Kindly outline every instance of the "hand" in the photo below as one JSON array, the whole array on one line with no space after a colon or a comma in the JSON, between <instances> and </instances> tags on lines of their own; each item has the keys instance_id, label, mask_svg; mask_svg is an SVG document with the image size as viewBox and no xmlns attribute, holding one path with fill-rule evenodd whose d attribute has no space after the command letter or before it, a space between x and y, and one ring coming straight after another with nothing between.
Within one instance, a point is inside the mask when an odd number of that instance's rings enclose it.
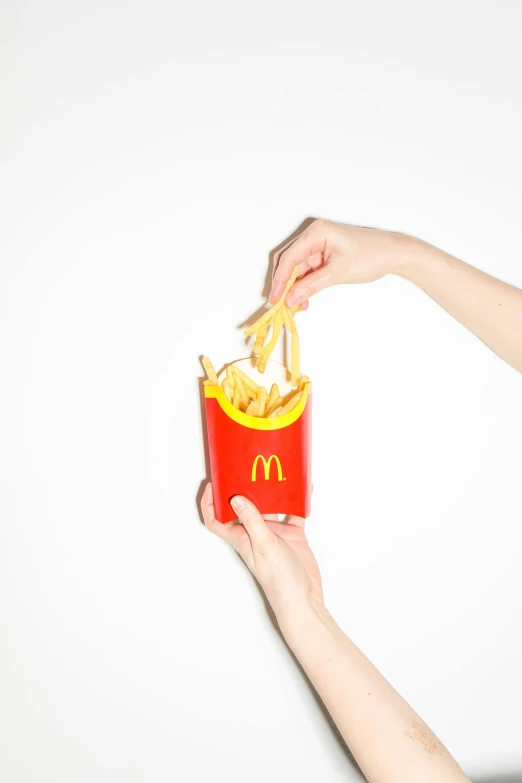
<instances>
[{"instance_id":1,"label":"hand","mask_svg":"<svg viewBox=\"0 0 522 783\"><path fill-rule=\"evenodd\" d=\"M283 633L300 614L309 610L320 610L323 606L323 597L320 574L316 560L308 544L304 530L304 519L292 515L286 523L277 522L274 516L263 517L251 502L240 496L233 497L231 503L238 516L239 524L232 522L224 524L215 519L211 484L207 484L201 503L202 514L207 528L230 543L242 558L261 586L274 612Z\"/></svg>"},{"instance_id":2,"label":"hand","mask_svg":"<svg viewBox=\"0 0 522 783\"><path fill-rule=\"evenodd\" d=\"M300 304L306 310L309 297L330 286L345 283L364 283L378 280L393 270L396 264L403 260L414 240L406 235L375 229L363 228L317 219L288 247L284 248L276 259L276 267L269 301L276 302L282 294L286 283L290 277L295 266L298 266L298 279L289 292L286 301L287 307L295 307Z\"/></svg>"}]
</instances>

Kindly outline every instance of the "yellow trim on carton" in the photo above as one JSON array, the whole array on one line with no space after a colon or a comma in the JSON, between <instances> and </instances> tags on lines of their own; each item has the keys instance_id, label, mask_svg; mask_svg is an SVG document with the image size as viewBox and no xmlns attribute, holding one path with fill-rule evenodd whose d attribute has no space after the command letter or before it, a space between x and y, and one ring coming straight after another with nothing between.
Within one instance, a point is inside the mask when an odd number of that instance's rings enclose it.
<instances>
[{"instance_id":1,"label":"yellow trim on carton","mask_svg":"<svg viewBox=\"0 0 522 783\"><path fill-rule=\"evenodd\" d=\"M216 399L218 403L227 416L242 425L253 429L262 430L275 430L283 428L295 422L301 415L306 405L308 398L312 390L312 385L310 382L305 384L303 395L295 408L282 416L271 418L261 418L249 415L239 410L230 403L220 386L204 386L205 398L212 398Z\"/></svg>"}]
</instances>

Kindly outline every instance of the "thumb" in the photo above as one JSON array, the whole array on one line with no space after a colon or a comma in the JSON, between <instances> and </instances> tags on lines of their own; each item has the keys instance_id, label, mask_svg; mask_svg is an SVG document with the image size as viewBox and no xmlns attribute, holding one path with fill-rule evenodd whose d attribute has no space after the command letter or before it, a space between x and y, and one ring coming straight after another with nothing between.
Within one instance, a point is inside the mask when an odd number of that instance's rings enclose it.
<instances>
[{"instance_id":1,"label":"thumb","mask_svg":"<svg viewBox=\"0 0 522 783\"><path fill-rule=\"evenodd\" d=\"M239 522L243 525L247 532L254 550L263 554L271 543L274 535L270 530L262 516L254 505L248 500L242 496L237 495L232 498L230 502L232 507L237 514Z\"/></svg>"},{"instance_id":2,"label":"thumb","mask_svg":"<svg viewBox=\"0 0 522 783\"><path fill-rule=\"evenodd\" d=\"M290 308L296 307L307 300L314 295L337 282L330 266L326 265L314 271L297 280L290 290L286 300L286 305Z\"/></svg>"}]
</instances>

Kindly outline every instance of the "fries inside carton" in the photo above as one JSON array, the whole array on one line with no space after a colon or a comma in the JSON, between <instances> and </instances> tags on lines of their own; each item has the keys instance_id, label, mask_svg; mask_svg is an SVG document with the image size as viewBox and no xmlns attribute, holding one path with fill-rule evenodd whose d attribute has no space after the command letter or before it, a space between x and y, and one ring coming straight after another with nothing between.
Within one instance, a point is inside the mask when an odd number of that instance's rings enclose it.
<instances>
[{"instance_id":1,"label":"fries inside carton","mask_svg":"<svg viewBox=\"0 0 522 783\"><path fill-rule=\"evenodd\" d=\"M237 516L230 505L230 499L235 495L243 495L253 502L263 514L276 513L306 517L310 514L311 496L311 423L312 383L305 382L299 400L291 410L276 417L261 418L241 411L230 402L220 385L205 385L206 414L215 512L216 519L223 523L234 520ZM287 371L282 365L268 360L264 374L259 373L250 358L233 363L255 382L264 386L277 384L283 397L292 391ZM224 378L222 372L219 382Z\"/></svg>"}]
</instances>

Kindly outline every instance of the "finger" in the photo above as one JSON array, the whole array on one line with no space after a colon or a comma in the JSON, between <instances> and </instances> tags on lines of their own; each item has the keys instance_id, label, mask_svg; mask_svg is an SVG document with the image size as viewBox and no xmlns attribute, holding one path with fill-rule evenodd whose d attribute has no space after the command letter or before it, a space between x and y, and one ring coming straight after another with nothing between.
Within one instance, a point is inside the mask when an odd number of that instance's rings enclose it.
<instances>
[{"instance_id":1,"label":"finger","mask_svg":"<svg viewBox=\"0 0 522 783\"><path fill-rule=\"evenodd\" d=\"M323 253L325 246L325 240L324 233L320 231L316 221L296 239L294 243L281 254L277 268L274 275L270 300L274 302L280 297L283 292L286 283L290 277L295 266L299 266L298 275L303 274L305 270L305 265L310 257L318 253Z\"/></svg>"},{"instance_id":2,"label":"finger","mask_svg":"<svg viewBox=\"0 0 522 783\"><path fill-rule=\"evenodd\" d=\"M214 510L213 497L212 486L210 482L206 486L202 497L200 505L204 521L206 526L214 519Z\"/></svg>"},{"instance_id":3,"label":"finger","mask_svg":"<svg viewBox=\"0 0 522 783\"><path fill-rule=\"evenodd\" d=\"M323 258L322 253L311 255L306 264L306 269L304 274L298 274L298 279L303 277L307 273L311 270L313 270L320 266L323 262ZM304 300L301 304L301 310L305 311L309 309L309 300Z\"/></svg>"},{"instance_id":4,"label":"finger","mask_svg":"<svg viewBox=\"0 0 522 783\"><path fill-rule=\"evenodd\" d=\"M263 516L266 522L267 521L278 522L279 520L279 515L277 514L265 514Z\"/></svg>"},{"instance_id":5,"label":"finger","mask_svg":"<svg viewBox=\"0 0 522 783\"><path fill-rule=\"evenodd\" d=\"M237 549L238 541L239 527L232 522L224 523L219 522L215 517L215 513L213 499L212 484L208 483L203 494L201 502L201 509L205 525L212 533L225 540Z\"/></svg>"},{"instance_id":6,"label":"finger","mask_svg":"<svg viewBox=\"0 0 522 783\"><path fill-rule=\"evenodd\" d=\"M273 542L273 536L262 516L254 505L244 497L237 495L231 499L230 503L235 512L237 513L239 522L243 525L249 536L254 553L264 554Z\"/></svg>"},{"instance_id":7,"label":"finger","mask_svg":"<svg viewBox=\"0 0 522 783\"><path fill-rule=\"evenodd\" d=\"M290 308L296 307L309 299L320 291L334 284L335 279L330 266L326 265L314 271L313 271L295 283L292 287L286 299L286 305Z\"/></svg>"},{"instance_id":8,"label":"finger","mask_svg":"<svg viewBox=\"0 0 522 783\"><path fill-rule=\"evenodd\" d=\"M272 275L272 281L274 277L278 267L281 256L296 240L303 232L287 242L284 246L280 248L274 256Z\"/></svg>"},{"instance_id":9,"label":"finger","mask_svg":"<svg viewBox=\"0 0 522 783\"><path fill-rule=\"evenodd\" d=\"M271 292L269 298L269 302L276 303L280 298L284 292L284 289L296 265L297 267L297 277L298 279L304 276L310 269L307 260L299 264L294 264L291 268L289 274L282 277L282 273L279 272L279 266L275 273Z\"/></svg>"},{"instance_id":10,"label":"finger","mask_svg":"<svg viewBox=\"0 0 522 783\"><path fill-rule=\"evenodd\" d=\"M306 262L310 270L314 270L318 268L324 264L324 256L322 250L321 252L317 252L310 255Z\"/></svg>"},{"instance_id":11,"label":"finger","mask_svg":"<svg viewBox=\"0 0 522 783\"><path fill-rule=\"evenodd\" d=\"M289 515L287 520L287 524L289 525L293 525L301 528L304 529L305 525L305 520L304 518L293 515Z\"/></svg>"}]
</instances>

